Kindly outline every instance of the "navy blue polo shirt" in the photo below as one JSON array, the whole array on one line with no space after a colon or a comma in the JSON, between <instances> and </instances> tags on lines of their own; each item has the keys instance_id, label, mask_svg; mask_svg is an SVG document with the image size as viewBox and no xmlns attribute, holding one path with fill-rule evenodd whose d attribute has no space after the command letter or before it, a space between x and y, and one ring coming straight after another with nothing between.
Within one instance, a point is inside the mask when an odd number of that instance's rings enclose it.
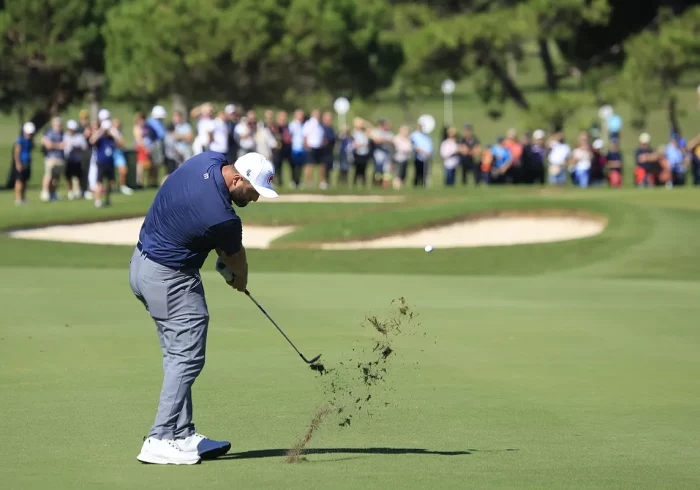
<instances>
[{"instance_id":1,"label":"navy blue polo shirt","mask_svg":"<svg viewBox=\"0 0 700 490\"><path fill-rule=\"evenodd\" d=\"M242 227L240 219L233 210L229 192L222 174L222 167L229 164L224 155L216 152L205 152L191 158L168 177L159 190L141 228L139 239L142 250L146 253L148 258L159 264L176 269L191 268L201 268L211 250L218 248L230 256L240 251L242 244Z\"/></svg>"}]
</instances>

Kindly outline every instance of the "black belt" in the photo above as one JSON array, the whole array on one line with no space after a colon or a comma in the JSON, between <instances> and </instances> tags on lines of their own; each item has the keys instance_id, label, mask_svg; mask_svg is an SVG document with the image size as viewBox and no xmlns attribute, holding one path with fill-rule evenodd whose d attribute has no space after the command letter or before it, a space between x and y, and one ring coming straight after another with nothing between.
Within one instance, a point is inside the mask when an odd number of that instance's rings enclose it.
<instances>
[{"instance_id":1,"label":"black belt","mask_svg":"<svg viewBox=\"0 0 700 490\"><path fill-rule=\"evenodd\" d=\"M168 268L176 271L188 273L199 272L198 268L190 267L174 267L167 265L160 264L159 262L149 258L152 261L158 264ZM138 241L137 244L137 248L141 253L144 257L148 258L148 253L143 250L142 242Z\"/></svg>"}]
</instances>

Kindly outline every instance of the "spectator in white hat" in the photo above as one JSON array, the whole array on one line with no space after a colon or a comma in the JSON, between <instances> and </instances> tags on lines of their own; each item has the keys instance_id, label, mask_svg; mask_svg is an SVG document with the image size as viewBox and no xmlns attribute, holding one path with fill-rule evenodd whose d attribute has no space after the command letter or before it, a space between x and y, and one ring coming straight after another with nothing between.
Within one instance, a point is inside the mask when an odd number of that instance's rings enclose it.
<instances>
[{"instance_id":1,"label":"spectator in white hat","mask_svg":"<svg viewBox=\"0 0 700 490\"><path fill-rule=\"evenodd\" d=\"M15 179L14 183L15 195L15 205L21 205L26 203L26 184L30 178L31 174L31 155L33 148L33 137L36 130L35 125L31 122L26 122L23 126L22 133L17 139L14 146L14 151Z\"/></svg>"},{"instance_id":2,"label":"spectator in white hat","mask_svg":"<svg viewBox=\"0 0 700 490\"><path fill-rule=\"evenodd\" d=\"M544 139L545 141L545 132L539 128L532 133L531 142L523 148L523 162L525 174L525 182L529 184L539 183L542 186L545 182L545 155L546 153Z\"/></svg>"},{"instance_id":3,"label":"spectator in white hat","mask_svg":"<svg viewBox=\"0 0 700 490\"><path fill-rule=\"evenodd\" d=\"M642 133L639 138L639 146L635 153L635 161L636 165L635 172L635 184L639 187L644 187L653 186L655 183L655 179L651 169L658 159L650 145L651 139L650 135L647 133Z\"/></svg>"},{"instance_id":4,"label":"spectator in white hat","mask_svg":"<svg viewBox=\"0 0 700 490\"><path fill-rule=\"evenodd\" d=\"M548 166L549 181L550 185L559 186L564 186L566 183L566 167L571 158L571 147L565 143L563 132L552 135L549 143Z\"/></svg>"},{"instance_id":5,"label":"spectator in white hat","mask_svg":"<svg viewBox=\"0 0 700 490\"><path fill-rule=\"evenodd\" d=\"M593 187L601 187L605 180L606 157L603 151L604 147L604 143L602 139L595 139L592 144L592 156L590 174L590 185Z\"/></svg>"},{"instance_id":6,"label":"spectator in white hat","mask_svg":"<svg viewBox=\"0 0 700 490\"><path fill-rule=\"evenodd\" d=\"M153 165L151 169L151 178L153 182L157 182L159 168L165 164L165 151L164 142L166 133L165 120L167 112L163 106L157 105L152 108L151 114L151 118L148 119L147 124L153 133L153 142L151 148L151 158Z\"/></svg>"},{"instance_id":7,"label":"spectator in white hat","mask_svg":"<svg viewBox=\"0 0 700 490\"><path fill-rule=\"evenodd\" d=\"M58 200L57 189L57 184L64 169L65 162L62 120L58 117L54 117L51 121L51 125L42 138L42 145L45 151L45 170L42 184L41 201L50 201Z\"/></svg>"},{"instance_id":8,"label":"spectator in white hat","mask_svg":"<svg viewBox=\"0 0 700 490\"><path fill-rule=\"evenodd\" d=\"M77 199L83 196L81 185L83 177L83 168L82 166L84 155L88 148L88 144L84 135L80 132L78 123L74 120L69 120L66 124L66 132L63 139L64 145L64 153L66 162L65 171L65 175L68 197L69 200Z\"/></svg>"},{"instance_id":9,"label":"spectator in white hat","mask_svg":"<svg viewBox=\"0 0 700 490\"><path fill-rule=\"evenodd\" d=\"M97 185L98 179L97 150L90 142L94 133L100 130L100 127L104 121L111 121L111 114L109 110L103 108L98 111L98 122L93 121L93 127L85 133L88 142L92 147L92 151L88 173L88 183L89 191L85 192L85 197L89 199L93 197L93 193Z\"/></svg>"}]
</instances>

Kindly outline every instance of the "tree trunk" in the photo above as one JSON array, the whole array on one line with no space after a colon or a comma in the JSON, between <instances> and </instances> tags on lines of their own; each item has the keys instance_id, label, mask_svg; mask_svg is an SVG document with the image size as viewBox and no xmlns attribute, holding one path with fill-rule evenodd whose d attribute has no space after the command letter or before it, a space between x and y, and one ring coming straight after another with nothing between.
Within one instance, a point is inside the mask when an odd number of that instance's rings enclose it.
<instances>
[{"instance_id":1,"label":"tree trunk","mask_svg":"<svg viewBox=\"0 0 700 490\"><path fill-rule=\"evenodd\" d=\"M407 123L411 122L411 116L409 104L409 99L406 90L406 86L405 79L401 78L399 89L399 100L400 104L403 114L404 121Z\"/></svg>"},{"instance_id":2,"label":"tree trunk","mask_svg":"<svg viewBox=\"0 0 700 490\"><path fill-rule=\"evenodd\" d=\"M44 107L35 110L30 120L35 126L38 133L43 126L47 124L52 117L57 116L72 102L74 94L63 90L59 90L45 103Z\"/></svg>"},{"instance_id":3,"label":"tree trunk","mask_svg":"<svg viewBox=\"0 0 700 490\"><path fill-rule=\"evenodd\" d=\"M98 114L100 107L99 101L99 97L96 89L88 91L89 115L91 120L95 122L98 118Z\"/></svg>"},{"instance_id":4,"label":"tree trunk","mask_svg":"<svg viewBox=\"0 0 700 490\"><path fill-rule=\"evenodd\" d=\"M188 114L187 102L186 102L185 98L182 94L176 93L171 93L172 105L172 112L180 112L183 114Z\"/></svg>"},{"instance_id":5,"label":"tree trunk","mask_svg":"<svg viewBox=\"0 0 700 490\"><path fill-rule=\"evenodd\" d=\"M547 39L541 38L538 40L539 48L539 55L545 72L548 91L555 92L558 88L558 79L556 74Z\"/></svg>"},{"instance_id":6,"label":"tree trunk","mask_svg":"<svg viewBox=\"0 0 700 490\"><path fill-rule=\"evenodd\" d=\"M669 123L671 128L673 132L678 134L682 134L678 118L677 109L677 97L674 95L670 95L668 99L667 109L668 113Z\"/></svg>"},{"instance_id":7,"label":"tree trunk","mask_svg":"<svg viewBox=\"0 0 700 490\"><path fill-rule=\"evenodd\" d=\"M522 109L528 111L530 107L523 93L517 86L514 80L510 77L505 69L495 60L491 58L486 58L486 64L494 76L502 85L507 95Z\"/></svg>"}]
</instances>

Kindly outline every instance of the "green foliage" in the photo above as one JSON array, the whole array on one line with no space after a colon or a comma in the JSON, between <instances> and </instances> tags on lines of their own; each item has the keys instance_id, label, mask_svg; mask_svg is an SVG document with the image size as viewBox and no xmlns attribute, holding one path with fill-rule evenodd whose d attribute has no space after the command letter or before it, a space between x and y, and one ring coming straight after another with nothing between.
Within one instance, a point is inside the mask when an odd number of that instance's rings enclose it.
<instances>
[{"instance_id":1,"label":"green foliage","mask_svg":"<svg viewBox=\"0 0 700 490\"><path fill-rule=\"evenodd\" d=\"M194 98L212 98L212 94L220 94L224 98L233 93L238 99L279 100L281 94L290 98L317 91L367 96L390 84L402 59L399 44L381 35L389 7L385 2L340 0L325 1L315 0L243 0L239 1L195 0L132 0L123 3L110 12L105 28L107 69L113 95L130 98L147 97L155 98L175 92Z\"/></svg>"},{"instance_id":2,"label":"green foliage","mask_svg":"<svg viewBox=\"0 0 700 490\"><path fill-rule=\"evenodd\" d=\"M41 111L34 121L42 125L48 118L50 113L57 113L74 98L82 94L86 88L82 78L88 70L98 72L102 70L102 49L103 41L100 35L100 27L104 21L105 11L118 0L23 0L3 2L0 9L0 109L6 111L20 106Z\"/></svg>"},{"instance_id":3,"label":"green foliage","mask_svg":"<svg viewBox=\"0 0 700 490\"><path fill-rule=\"evenodd\" d=\"M675 100L680 80L684 72L700 65L700 6L689 9L681 16L672 18L669 11L661 11L659 16L662 20L658 29L654 31L645 31L635 36L625 43L626 59L621 73L617 81L617 92L620 98L629 102L635 109L635 119L639 122L643 122L651 109Z\"/></svg>"}]
</instances>

